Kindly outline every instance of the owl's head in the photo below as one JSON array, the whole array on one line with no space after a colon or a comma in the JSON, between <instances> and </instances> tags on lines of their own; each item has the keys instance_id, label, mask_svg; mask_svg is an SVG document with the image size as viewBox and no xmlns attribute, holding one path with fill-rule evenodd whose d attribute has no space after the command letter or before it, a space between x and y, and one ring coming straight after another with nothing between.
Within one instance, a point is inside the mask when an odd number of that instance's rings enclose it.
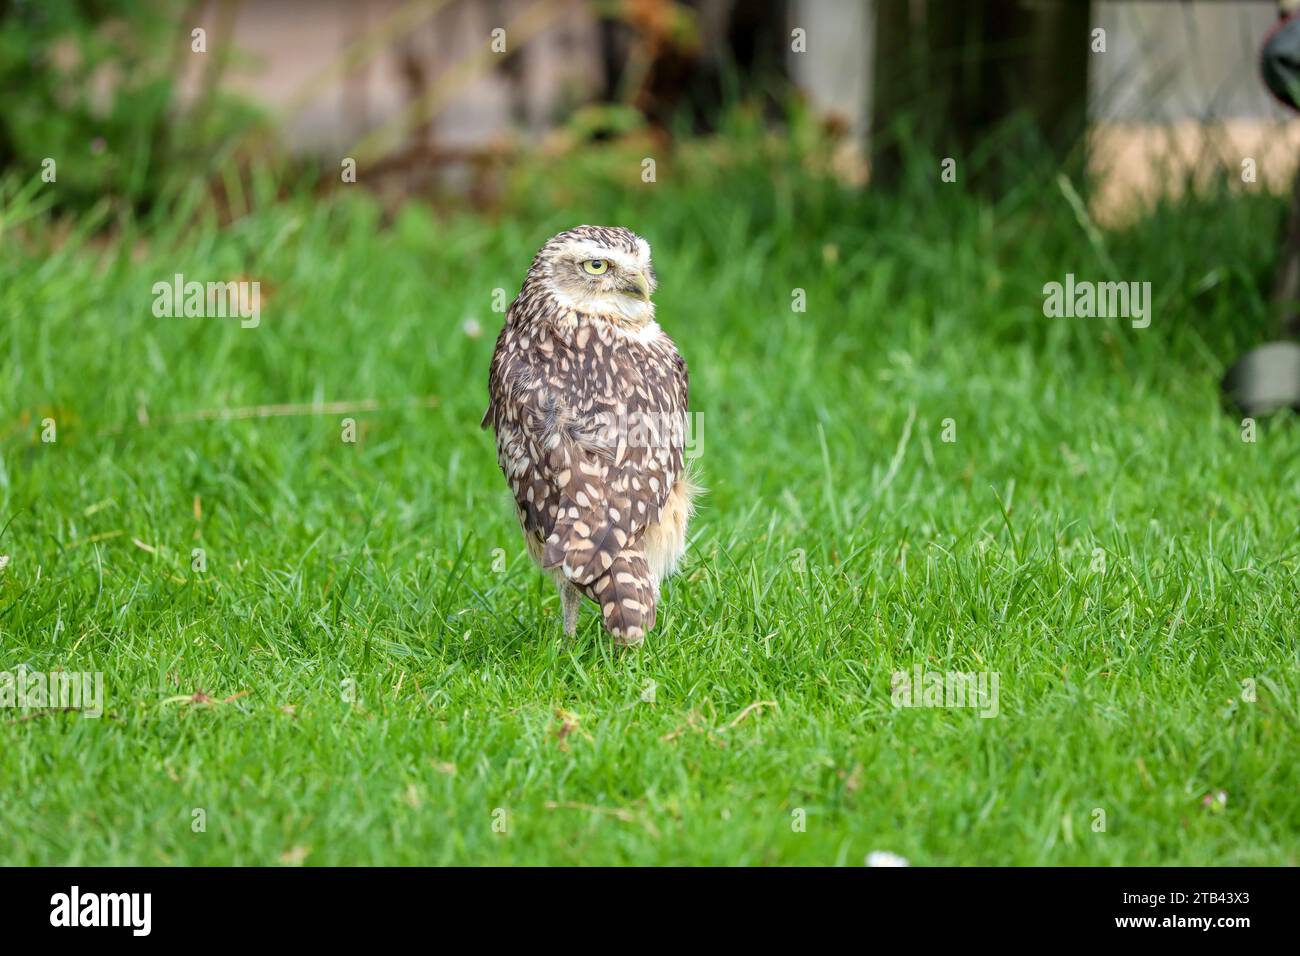
<instances>
[{"instance_id":1,"label":"owl's head","mask_svg":"<svg viewBox=\"0 0 1300 956\"><path fill-rule=\"evenodd\" d=\"M528 277L538 290L549 294L562 306L622 324L640 325L653 319L654 311L651 296L656 287L649 243L626 228L582 225L558 234L545 244L534 259Z\"/></svg>"}]
</instances>

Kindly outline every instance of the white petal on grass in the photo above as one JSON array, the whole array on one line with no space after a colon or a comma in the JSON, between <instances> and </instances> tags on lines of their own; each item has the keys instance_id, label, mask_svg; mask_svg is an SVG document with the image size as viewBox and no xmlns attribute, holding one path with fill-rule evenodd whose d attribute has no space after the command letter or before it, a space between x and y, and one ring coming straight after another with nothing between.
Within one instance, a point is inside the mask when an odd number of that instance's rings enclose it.
<instances>
[{"instance_id":1,"label":"white petal on grass","mask_svg":"<svg viewBox=\"0 0 1300 956\"><path fill-rule=\"evenodd\" d=\"M886 851L872 851L866 858L866 867L907 867L911 865L908 860L896 854Z\"/></svg>"}]
</instances>

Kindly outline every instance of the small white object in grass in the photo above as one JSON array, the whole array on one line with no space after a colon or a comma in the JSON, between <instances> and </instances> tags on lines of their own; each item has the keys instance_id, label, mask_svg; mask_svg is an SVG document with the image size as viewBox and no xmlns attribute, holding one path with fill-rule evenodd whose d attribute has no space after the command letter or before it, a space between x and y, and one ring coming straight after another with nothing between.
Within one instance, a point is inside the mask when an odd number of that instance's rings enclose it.
<instances>
[{"instance_id":1,"label":"small white object in grass","mask_svg":"<svg viewBox=\"0 0 1300 956\"><path fill-rule=\"evenodd\" d=\"M866 856L866 866L871 867L907 867L911 865L908 860L896 854L886 851L873 851Z\"/></svg>"},{"instance_id":2,"label":"small white object in grass","mask_svg":"<svg viewBox=\"0 0 1300 956\"><path fill-rule=\"evenodd\" d=\"M471 317L465 319L462 324L462 332L469 338L475 340L481 337L483 333L482 327L476 319Z\"/></svg>"},{"instance_id":3,"label":"small white object in grass","mask_svg":"<svg viewBox=\"0 0 1300 956\"><path fill-rule=\"evenodd\" d=\"M8 565L10 561L10 556L6 555L0 555L0 571L3 571Z\"/></svg>"}]
</instances>

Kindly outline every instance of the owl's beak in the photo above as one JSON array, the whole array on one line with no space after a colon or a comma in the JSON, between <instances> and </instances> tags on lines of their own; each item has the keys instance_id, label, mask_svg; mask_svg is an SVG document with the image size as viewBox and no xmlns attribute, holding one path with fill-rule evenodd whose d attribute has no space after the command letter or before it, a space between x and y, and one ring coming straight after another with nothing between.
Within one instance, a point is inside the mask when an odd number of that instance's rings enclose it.
<instances>
[{"instance_id":1,"label":"owl's beak","mask_svg":"<svg viewBox=\"0 0 1300 956\"><path fill-rule=\"evenodd\" d=\"M630 285L624 287L623 291L627 294L641 299L647 302L650 300L651 289L649 280L644 272L637 271L632 278Z\"/></svg>"}]
</instances>

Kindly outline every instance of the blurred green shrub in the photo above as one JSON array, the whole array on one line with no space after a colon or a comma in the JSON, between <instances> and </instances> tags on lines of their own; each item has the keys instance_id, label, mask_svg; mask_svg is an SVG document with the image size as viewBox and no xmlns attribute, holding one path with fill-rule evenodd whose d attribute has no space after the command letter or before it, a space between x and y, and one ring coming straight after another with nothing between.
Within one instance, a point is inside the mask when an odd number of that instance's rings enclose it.
<instances>
[{"instance_id":1,"label":"blurred green shrub","mask_svg":"<svg viewBox=\"0 0 1300 956\"><path fill-rule=\"evenodd\" d=\"M217 52L194 53L184 5L166 0L0 0L0 170L37 178L53 159L57 185L55 207L70 211L87 208L109 195L138 210L148 210L165 192L210 174L233 150L258 117L253 109L216 93L217 83L204 83L199 99L182 110L176 96L177 79L190 56L218 57ZM204 68L219 71L222 64L215 59Z\"/></svg>"}]
</instances>

